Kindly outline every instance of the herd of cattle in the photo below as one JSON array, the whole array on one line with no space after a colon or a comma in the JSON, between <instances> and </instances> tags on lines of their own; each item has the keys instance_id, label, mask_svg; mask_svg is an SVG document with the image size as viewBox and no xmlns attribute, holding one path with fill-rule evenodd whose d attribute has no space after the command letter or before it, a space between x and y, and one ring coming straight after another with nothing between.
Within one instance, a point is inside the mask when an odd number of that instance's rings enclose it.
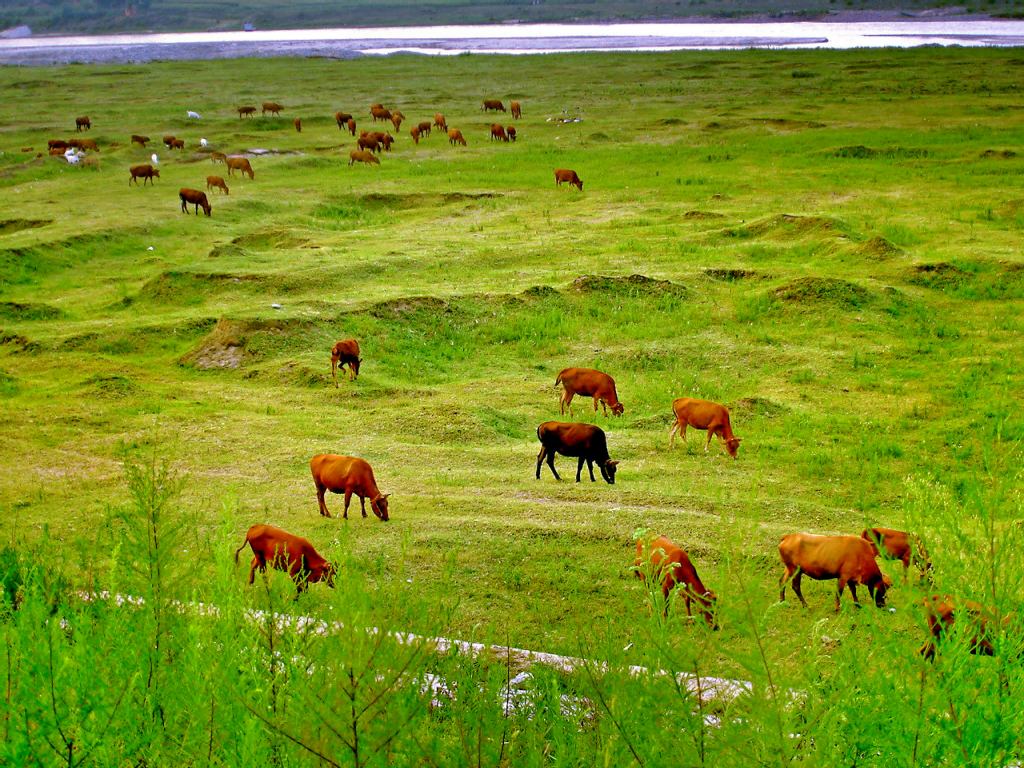
<instances>
[{"instance_id":1,"label":"herd of cattle","mask_svg":"<svg viewBox=\"0 0 1024 768\"><path fill-rule=\"evenodd\" d=\"M349 167L357 163L380 166L379 153L390 152L396 137L387 131L362 130L356 142L356 148L349 152ZM461 129L449 128L445 114L435 113L433 120L423 120L409 130L412 141L417 145L436 128L446 133L450 146L468 146ZM99 152L97 141L90 139L53 139L48 142L50 155L63 155L69 162L78 163L78 151ZM212 206L205 191L193 188L180 188L179 195L182 213L188 213L188 206L193 205L196 216L201 207L207 217L212 215ZM255 175L248 157L210 151L210 161L224 163L230 177L235 170L252 180ZM129 185L138 185L139 178L152 185L160 175L157 156L153 154L151 163L142 163L129 166ZM381 102L370 106L372 122L390 122L397 134L406 118L400 110L387 108ZM518 136L516 126L493 123L490 127L490 139L506 142L515 142ZM582 191L583 183L575 171L570 169L554 169L556 187L566 183ZM353 114L340 111L333 114L339 130L346 130L356 137L357 124ZM221 175L206 176L206 191L217 189L229 195L228 185ZM184 150L185 140L173 135L163 135L162 142L168 150ZM262 102L261 115L277 116L286 108L275 102ZM505 104L500 100L484 99L480 110L506 112ZM258 110L253 104L236 107L240 119L253 118ZM91 129L92 122L89 116L76 117L76 133ZM131 134L130 143L145 148L152 138L142 134ZM511 101L509 107L513 119L521 119L522 109L520 101ZM302 132L302 118L293 118L295 131ZM198 113L190 111L189 116L199 119ZM207 140L202 139L201 144L205 149Z\"/></svg>"},{"instance_id":2,"label":"herd of cattle","mask_svg":"<svg viewBox=\"0 0 1024 768\"><path fill-rule=\"evenodd\" d=\"M905 582L912 563L922 579L930 579L932 566L922 542L912 533L874 526L856 535L827 536L797 532L783 536L778 547L784 570L780 580L780 601L784 601L787 583L807 608L801 589L802 575L815 580L837 580L834 609L839 612L841 594L847 589L858 608L857 586L865 587L878 608L884 607L886 592L894 583L880 571L878 556L902 562ZM709 627L717 629L717 595L704 585L686 551L666 536L638 539L633 570L638 578L660 584L665 616L674 591L682 596L688 616L694 602ZM265 571L267 563L289 573L301 592L308 583L323 581L332 586L337 567L322 557L308 540L272 526L256 525L249 529L246 540L234 556L249 543L254 554L248 582L252 585L256 570ZM545 461L556 480L561 480L553 464L556 453L577 459L576 481L580 483L584 463L594 483L594 463L607 483L614 484L618 462L610 457L605 432L593 424L546 421L537 426L537 436L541 446L536 461L536 479ZM369 498L372 511L382 521L388 521L388 494L381 493L370 465L361 458L321 453L310 461L321 516L331 517L324 500L326 491L344 495L344 519L353 494L359 497L363 518L367 516L364 502ZM936 642L951 629L957 616L966 616L972 631L970 652L993 655L993 614L976 602L935 595L925 600L929 639L919 651L928 659L935 658ZM687 427L706 431L705 453L713 437L718 436L729 455L735 460L741 440L733 434L728 408L718 403L694 398L678 398L672 402L674 420L669 433L671 448L678 433L685 442ZM554 387L562 386L559 413L572 412L572 400L576 395L592 398L594 411L617 416L624 412L613 377L594 369L571 367L558 372ZM338 341L331 350L332 377L337 388L337 369L348 366L350 382L357 379L361 360L357 339Z\"/></svg>"},{"instance_id":3,"label":"herd of cattle","mask_svg":"<svg viewBox=\"0 0 1024 768\"><path fill-rule=\"evenodd\" d=\"M893 582L881 572L876 558L882 556L903 562L904 578L913 562L923 578L930 576L931 564L920 540L907 532L876 527L863 530L860 535L828 536L794 532L781 538L778 548L784 569L780 582L780 601L784 600L788 583L806 608L801 589L802 575L817 580L837 580L834 610L839 611L841 595L847 587L858 608L857 587L864 586L879 608ZM688 616L695 602L708 625L717 630L717 595L703 584L686 551L665 536L638 540L633 570L639 578L660 583L666 616L673 591L682 594ZM336 566L322 557L308 540L269 525L253 525L234 558L248 545L253 553L248 583L252 584L257 570L265 571L268 564L287 572L302 592L307 584L323 581L333 588ZM577 459L577 483L586 463L592 483L594 463L607 483L614 484L618 462L610 458L605 432L593 424L546 421L536 428L541 447L535 465L538 480L545 460L554 478L561 480L553 464L556 453ZM310 464L321 516L331 517L325 502L326 491L344 495L344 519L353 494L359 497L362 515L366 517L366 499L380 521L389 521L388 494L381 493L370 464L358 457L323 454L312 457ZM952 627L958 615L970 623L970 652L993 655L993 612L972 601L934 595L924 601L930 637L920 651L928 659L935 657L936 641ZM685 442L687 427L707 431L706 452L713 437L718 435L730 457L736 458L740 440L732 432L729 410L719 403L681 397L672 403L674 419L669 435L671 448L678 433ZM570 411L574 396L592 397L594 409L617 416L624 412L612 376L590 368L566 368L556 376L555 386L563 386L559 412ZM390 150L395 138L387 131L363 131L350 154L350 163L380 164L377 155ZM332 377L337 388L337 368L348 366L350 381L357 378L361 361L358 341L350 338L336 343L331 351ZM467 146L461 130L449 127L444 114L436 113L432 121L421 121L408 132L416 145L436 128L447 133L449 144ZM211 161L224 163L230 176L236 171L252 180L255 175L248 158L210 151ZM210 217L212 208L204 191L185 187L178 191L183 213L190 204ZM88 139L50 140L50 154L72 151L99 151L96 142ZM406 116L377 102L369 109L373 122L391 122L397 134ZM150 183L161 174L154 164L131 165L129 184ZM555 169L556 186L566 183L583 191L583 182L573 169ZM491 140L516 141L516 126L491 125ZM338 127L356 136L355 116L340 111L333 115ZM207 192L216 188L229 195L228 185L221 176L207 176ZM184 140L169 134L161 139L168 150L184 149ZM501 100L483 100L481 110L506 112ZM262 114L278 115L285 108L274 102L263 102ZM239 119L254 117L257 107L249 105L237 107ZM76 117L76 133L92 128L89 116ZM151 138L133 133L130 142L145 147ZM521 104L515 100L509 105L513 119L521 117ZM301 118L294 119L294 128L301 133Z\"/></svg>"}]
</instances>

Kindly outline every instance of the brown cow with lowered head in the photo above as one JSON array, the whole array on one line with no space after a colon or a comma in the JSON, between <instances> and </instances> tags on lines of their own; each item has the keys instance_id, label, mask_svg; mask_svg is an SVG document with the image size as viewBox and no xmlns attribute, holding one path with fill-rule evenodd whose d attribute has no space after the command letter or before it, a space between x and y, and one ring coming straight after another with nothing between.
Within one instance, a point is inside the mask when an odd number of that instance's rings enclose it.
<instances>
[{"instance_id":1,"label":"brown cow with lowered head","mask_svg":"<svg viewBox=\"0 0 1024 768\"><path fill-rule=\"evenodd\" d=\"M296 132L301 133L302 129L302 125L301 118L296 117L293 121L294 129L295 127Z\"/></svg>"},{"instance_id":2,"label":"brown cow with lowered head","mask_svg":"<svg viewBox=\"0 0 1024 768\"><path fill-rule=\"evenodd\" d=\"M240 119L244 117L253 117L258 109L255 106L248 105L244 106L237 107L238 114Z\"/></svg>"},{"instance_id":3,"label":"brown cow with lowered head","mask_svg":"<svg viewBox=\"0 0 1024 768\"><path fill-rule=\"evenodd\" d=\"M919 651L927 660L933 660L937 649L937 645L953 628L958 618L969 625L964 633L969 639L969 650L971 654L993 656L995 649L993 643L999 622L995 612L974 601L956 599L948 595L933 595L923 600L930 637ZM1004 630L1009 629L1013 619L1012 615L1004 615L1001 622Z\"/></svg>"},{"instance_id":4,"label":"brown cow with lowered head","mask_svg":"<svg viewBox=\"0 0 1024 768\"><path fill-rule=\"evenodd\" d=\"M337 389L338 385L336 373L338 367L344 368L348 364L350 381L357 378L361 361L358 342L353 338L336 342L331 351L332 376Z\"/></svg>"},{"instance_id":5,"label":"brown cow with lowered head","mask_svg":"<svg viewBox=\"0 0 1024 768\"><path fill-rule=\"evenodd\" d=\"M143 186L148 180L152 185L154 177L159 178L160 174L159 170L155 168L150 164L139 164L130 167L130 175L129 186L133 183L137 184L137 178L144 178Z\"/></svg>"},{"instance_id":6,"label":"brown cow with lowered head","mask_svg":"<svg viewBox=\"0 0 1024 768\"><path fill-rule=\"evenodd\" d=\"M508 143L509 139L503 127L499 124L492 124L490 131L490 139L502 141Z\"/></svg>"},{"instance_id":7,"label":"brown cow with lowered head","mask_svg":"<svg viewBox=\"0 0 1024 768\"><path fill-rule=\"evenodd\" d=\"M414 144L418 145L420 139L421 133L418 127L414 125L414 127L410 129L410 135L414 142Z\"/></svg>"},{"instance_id":8,"label":"brown cow with lowered head","mask_svg":"<svg viewBox=\"0 0 1024 768\"><path fill-rule=\"evenodd\" d=\"M514 126L511 125L507 127L506 132L508 138L511 142L515 142L517 138L517 132Z\"/></svg>"},{"instance_id":9,"label":"brown cow with lowered head","mask_svg":"<svg viewBox=\"0 0 1024 768\"><path fill-rule=\"evenodd\" d=\"M265 574L268 562L272 568L287 572L295 583L300 594L309 584L324 581L328 587L334 588L334 580L337 570L336 566L320 556L309 541L274 526L257 524L250 527L247 532L245 542L235 551L235 561L237 565L240 552L248 545L252 549L254 556L251 564L248 584L253 585L256 569Z\"/></svg>"},{"instance_id":10,"label":"brown cow with lowered head","mask_svg":"<svg viewBox=\"0 0 1024 768\"><path fill-rule=\"evenodd\" d=\"M339 111L334 114L334 116L339 130L344 130L347 125L347 122L354 117L350 114Z\"/></svg>"},{"instance_id":11,"label":"brown cow with lowered head","mask_svg":"<svg viewBox=\"0 0 1024 768\"><path fill-rule=\"evenodd\" d=\"M705 450L707 453L713 435L718 435L723 442L729 455L735 459L741 439L736 437L732 431L729 412L723 405L705 400L690 398L679 398L673 401L672 408L676 421L670 429L670 449L673 445L677 431L686 442L686 431L688 426L707 431Z\"/></svg>"},{"instance_id":12,"label":"brown cow with lowered head","mask_svg":"<svg viewBox=\"0 0 1024 768\"><path fill-rule=\"evenodd\" d=\"M133 134L131 137L131 144L138 144L144 148L145 148L146 144L151 140L150 137L143 135L137 135Z\"/></svg>"},{"instance_id":13,"label":"brown cow with lowered head","mask_svg":"<svg viewBox=\"0 0 1024 768\"><path fill-rule=\"evenodd\" d=\"M284 108L283 106L275 102L262 102L262 110L261 114L264 115L268 112L277 117Z\"/></svg>"},{"instance_id":14,"label":"brown cow with lowered head","mask_svg":"<svg viewBox=\"0 0 1024 768\"><path fill-rule=\"evenodd\" d=\"M583 183L575 170L569 169L555 169L554 173L556 181L556 186L561 186L562 183L567 183L571 186L577 187L579 191L583 191Z\"/></svg>"},{"instance_id":15,"label":"brown cow with lowered head","mask_svg":"<svg viewBox=\"0 0 1024 768\"><path fill-rule=\"evenodd\" d=\"M228 169L229 176L233 175L234 170L239 170L242 176L248 175L251 180L254 179L254 172L251 166L249 159L241 156L230 156L225 159L225 163Z\"/></svg>"},{"instance_id":16,"label":"brown cow with lowered head","mask_svg":"<svg viewBox=\"0 0 1024 768\"><path fill-rule=\"evenodd\" d=\"M441 113L435 113L433 122L433 126L439 128L447 133L448 128L445 116Z\"/></svg>"},{"instance_id":17,"label":"brown cow with lowered head","mask_svg":"<svg viewBox=\"0 0 1024 768\"><path fill-rule=\"evenodd\" d=\"M222 190L224 194L229 194L229 190L224 179L221 177L216 175L206 176L207 191L211 190L215 188Z\"/></svg>"},{"instance_id":18,"label":"brown cow with lowered head","mask_svg":"<svg viewBox=\"0 0 1024 768\"><path fill-rule=\"evenodd\" d=\"M382 106L375 106L371 107L370 112L373 122L384 121L390 121L392 117L392 113L387 109Z\"/></svg>"},{"instance_id":19,"label":"brown cow with lowered head","mask_svg":"<svg viewBox=\"0 0 1024 768\"><path fill-rule=\"evenodd\" d=\"M856 536L824 536L806 533L793 533L785 536L780 540L779 551L785 570L780 580L780 601L785 601L785 584L792 579L792 588L805 608L807 607L800 588L801 576L805 574L815 580L839 580L835 600L835 611L839 611L842 592L848 586L855 605L859 606L855 586L862 585L866 587L879 608L884 607L886 590L892 585L891 580L882 574L875 559L875 551L870 543Z\"/></svg>"},{"instance_id":20,"label":"brown cow with lowered head","mask_svg":"<svg viewBox=\"0 0 1024 768\"><path fill-rule=\"evenodd\" d=\"M176 138L173 138L168 148L171 150L175 149L182 150L184 149L184 140Z\"/></svg>"},{"instance_id":21,"label":"brown cow with lowered head","mask_svg":"<svg viewBox=\"0 0 1024 768\"><path fill-rule=\"evenodd\" d=\"M460 129L449 129L448 132L449 143L453 146L460 143L463 147L468 145Z\"/></svg>"},{"instance_id":22,"label":"brown cow with lowered head","mask_svg":"<svg viewBox=\"0 0 1024 768\"><path fill-rule=\"evenodd\" d=\"M379 165L380 161L371 151L363 149L358 149L350 151L350 160L349 164L351 167L354 163L359 162L372 165Z\"/></svg>"},{"instance_id":23,"label":"brown cow with lowered head","mask_svg":"<svg viewBox=\"0 0 1024 768\"><path fill-rule=\"evenodd\" d=\"M191 204L195 206L195 215L198 215L198 208L202 207L206 216L211 216L212 208L205 193L199 190L187 188L181 188L179 191L179 197L181 201L181 208L182 212L188 214L187 205Z\"/></svg>"},{"instance_id":24,"label":"brown cow with lowered head","mask_svg":"<svg viewBox=\"0 0 1024 768\"><path fill-rule=\"evenodd\" d=\"M596 413L599 403L606 416L610 407L614 416L622 415L624 407L618 399L614 379L609 375L594 369L570 367L562 370L556 378L554 386L562 385L564 389L560 402L560 413L564 414L567 407L572 414L571 403L574 395L592 396Z\"/></svg>"},{"instance_id":25,"label":"brown cow with lowered head","mask_svg":"<svg viewBox=\"0 0 1024 768\"><path fill-rule=\"evenodd\" d=\"M505 112L506 110L501 100L487 99L483 100L481 109L486 112L489 111L498 111Z\"/></svg>"},{"instance_id":26,"label":"brown cow with lowered head","mask_svg":"<svg viewBox=\"0 0 1024 768\"><path fill-rule=\"evenodd\" d=\"M878 527L862 530L861 537L876 547L876 552L887 558L902 561L904 569L904 581L906 581L909 567L913 560L923 579L931 571L932 565L921 541L910 533L893 529Z\"/></svg>"},{"instance_id":27,"label":"brown cow with lowered head","mask_svg":"<svg viewBox=\"0 0 1024 768\"><path fill-rule=\"evenodd\" d=\"M359 496L363 518L367 517L365 502L369 497L372 511L382 521L389 521L388 504L389 494L382 494L378 488L371 465L361 458L329 454L321 454L313 457L309 463L317 491L317 496L321 515L331 517L325 503L325 491L339 494L344 493L344 516L346 520L352 494Z\"/></svg>"},{"instance_id":28,"label":"brown cow with lowered head","mask_svg":"<svg viewBox=\"0 0 1024 768\"><path fill-rule=\"evenodd\" d=\"M91 119L87 116L81 116L76 118L76 132L78 132L91 129Z\"/></svg>"},{"instance_id":29,"label":"brown cow with lowered head","mask_svg":"<svg viewBox=\"0 0 1024 768\"><path fill-rule=\"evenodd\" d=\"M521 105L519 101L511 101L510 106L511 116L515 119L521 119Z\"/></svg>"},{"instance_id":30,"label":"brown cow with lowered head","mask_svg":"<svg viewBox=\"0 0 1024 768\"><path fill-rule=\"evenodd\" d=\"M637 543L634 571L636 576L647 582L649 577L660 581L664 600L664 615L668 615L670 593L677 586L682 586L687 615L691 615L691 601L697 601L707 625L714 629L718 629L715 617L716 594L705 587L685 551L665 536L660 536L649 542L639 539Z\"/></svg>"},{"instance_id":31,"label":"brown cow with lowered head","mask_svg":"<svg viewBox=\"0 0 1024 768\"><path fill-rule=\"evenodd\" d=\"M432 129L432 125L430 121L423 121L417 124L417 128L419 129L421 135L427 136L431 135Z\"/></svg>"},{"instance_id":32,"label":"brown cow with lowered head","mask_svg":"<svg viewBox=\"0 0 1024 768\"><path fill-rule=\"evenodd\" d=\"M600 472L607 483L614 484L618 461L611 460L608 451L605 433L600 428L589 424L548 421L538 425L537 435L542 447L537 457L536 478L540 480L541 466L545 459L556 480L561 480L555 469L554 460L555 454L559 453L565 456L578 458L576 482L580 482L583 465L586 461L592 482L595 482L592 463L597 462Z\"/></svg>"}]
</instances>

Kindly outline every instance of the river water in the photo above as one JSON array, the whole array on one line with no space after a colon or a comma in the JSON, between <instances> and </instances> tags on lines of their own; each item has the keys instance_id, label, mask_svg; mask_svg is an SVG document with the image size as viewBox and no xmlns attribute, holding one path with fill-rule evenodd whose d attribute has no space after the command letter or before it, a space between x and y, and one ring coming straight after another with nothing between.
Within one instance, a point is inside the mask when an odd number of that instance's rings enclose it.
<instances>
[{"instance_id":1,"label":"river water","mask_svg":"<svg viewBox=\"0 0 1024 768\"><path fill-rule=\"evenodd\" d=\"M778 22L567 24L505 24L501 25L325 29L38 37L0 41L0 64L128 63L156 60L286 56L318 56L342 58L400 53L451 55L466 53L526 54L589 51L663 51L689 49L767 48L901 48L927 45L950 46L1024 46L1024 21L980 20L940 21L901 20L878 22Z\"/></svg>"}]
</instances>

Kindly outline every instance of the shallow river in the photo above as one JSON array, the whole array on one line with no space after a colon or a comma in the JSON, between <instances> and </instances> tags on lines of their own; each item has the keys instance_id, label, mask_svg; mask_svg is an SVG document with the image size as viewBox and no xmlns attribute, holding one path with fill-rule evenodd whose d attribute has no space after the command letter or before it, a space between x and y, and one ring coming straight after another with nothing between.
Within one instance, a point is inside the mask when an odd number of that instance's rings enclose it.
<instances>
[{"instance_id":1,"label":"shallow river","mask_svg":"<svg viewBox=\"0 0 1024 768\"><path fill-rule=\"evenodd\" d=\"M900 21L892 22L642 23L602 24L546 24L292 30L40 37L0 41L0 64L58 64L76 62L142 62L157 59L198 59L249 56L320 56L346 58L362 55L383 55L403 52L434 55L455 55L466 52L516 54L587 51L639 51L720 48L865 48L931 46L1024 46L1024 21L963 20L959 21Z\"/></svg>"}]
</instances>

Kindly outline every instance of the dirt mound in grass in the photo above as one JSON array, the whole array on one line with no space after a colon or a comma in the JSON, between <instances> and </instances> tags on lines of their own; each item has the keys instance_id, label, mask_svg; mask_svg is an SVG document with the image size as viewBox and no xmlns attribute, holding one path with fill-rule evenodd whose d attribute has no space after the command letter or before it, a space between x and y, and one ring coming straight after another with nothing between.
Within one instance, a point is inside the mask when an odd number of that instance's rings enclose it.
<instances>
[{"instance_id":1,"label":"dirt mound in grass","mask_svg":"<svg viewBox=\"0 0 1024 768\"><path fill-rule=\"evenodd\" d=\"M916 285L943 290L958 287L969 281L972 277L971 273L953 264L946 262L917 264L911 267L907 275L908 282Z\"/></svg>"},{"instance_id":2,"label":"dirt mound in grass","mask_svg":"<svg viewBox=\"0 0 1024 768\"><path fill-rule=\"evenodd\" d=\"M755 237L776 236L785 237L817 235L842 232L842 225L836 220L831 218L819 216L803 216L783 213L774 215L737 228L724 230L723 234L733 237Z\"/></svg>"},{"instance_id":3,"label":"dirt mound in grass","mask_svg":"<svg viewBox=\"0 0 1024 768\"><path fill-rule=\"evenodd\" d=\"M868 258L881 259L893 258L902 254L903 250L883 237L879 236L875 236L862 244L856 249L858 253Z\"/></svg>"},{"instance_id":4,"label":"dirt mound in grass","mask_svg":"<svg viewBox=\"0 0 1024 768\"><path fill-rule=\"evenodd\" d=\"M423 296L424 297L407 297L378 303L367 309L370 315L383 319L395 319L420 313L445 314L455 311L453 305L447 301L439 298Z\"/></svg>"},{"instance_id":5,"label":"dirt mound in grass","mask_svg":"<svg viewBox=\"0 0 1024 768\"><path fill-rule=\"evenodd\" d=\"M1012 150L998 150L988 149L980 153L979 157L985 159L1011 159L1016 157L1017 153Z\"/></svg>"},{"instance_id":6,"label":"dirt mound in grass","mask_svg":"<svg viewBox=\"0 0 1024 768\"><path fill-rule=\"evenodd\" d=\"M724 218L724 214L709 211L689 210L683 214L683 219L698 220L719 219Z\"/></svg>"},{"instance_id":7,"label":"dirt mound in grass","mask_svg":"<svg viewBox=\"0 0 1024 768\"><path fill-rule=\"evenodd\" d=\"M878 158L894 160L926 158L930 156L929 149L897 146L877 149L861 145L851 145L837 148L831 153L831 157L850 159L874 159Z\"/></svg>"},{"instance_id":8,"label":"dirt mound in grass","mask_svg":"<svg viewBox=\"0 0 1024 768\"><path fill-rule=\"evenodd\" d=\"M851 282L834 278L810 277L801 277L786 283L773 291L773 296L787 304L811 309L827 306L844 309L857 309L871 302L872 295L868 289Z\"/></svg>"},{"instance_id":9,"label":"dirt mound in grass","mask_svg":"<svg viewBox=\"0 0 1024 768\"><path fill-rule=\"evenodd\" d=\"M38 351L40 347L39 343L31 340L23 335L7 332L0 328L0 346L6 346L12 348L16 352L23 352L30 353Z\"/></svg>"},{"instance_id":10,"label":"dirt mound in grass","mask_svg":"<svg viewBox=\"0 0 1024 768\"><path fill-rule=\"evenodd\" d=\"M827 126L824 123L813 121L782 118L753 118L750 122L754 124L759 124L768 126L778 130L789 131L802 131L800 130L823 128Z\"/></svg>"},{"instance_id":11,"label":"dirt mound in grass","mask_svg":"<svg viewBox=\"0 0 1024 768\"><path fill-rule=\"evenodd\" d=\"M256 359L282 345L289 335L309 329L309 322L297 320L230 320L223 317L198 345L179 359L179 363L203 370L216 369L236 369L246 361Z\"/></svg>"},{"instance_id":12,"label":"dirt mound in grass","mask_svg":"<svg viewBox=\"0 0 1024 768\"><path fill-rule=\"evenodd\" d=\"M220 273L205 273L166 271L148 280L140 289L136 298L157 301L177 301L206 294L213 290L221 290L246 283L255 284L265 281L262 276L255 275Z\"/></svg>"},{"instance_id":13,"label":"dirt mound in grass","mask_svg":"<svg viewBox=\"0 0 1024 768\"><path fill-rule=\"evenodd\" d=\"M258 230L237 237L230 241L232 245L242 248L254 250L285 249L299 248L308 244L309 240L295 235L293 230L284 228L271 228Z\"/></svg>"},{"instance_id":14,"label":"dirt mound in grass","mask_svg":"<svg viewBox=\"0 0 1024 768\"><path fill-rule=\"evenodd\" d=\"M790 408L765 398L753 396L738 399L731 405L730 410L735 413L757 415L772 418L783 414L787 412Z\"/></svg>"},{"instance_id":15,"label":"dirt mound in grass","mask_svg":"<svg viewBox=\"0 0 1024 768\"><path fill-rule=\"evenodd\" d=\"M703 273L712 279L725 282L734 282L740 280L754 278L763 278L768 276L753 270L738 268L727 269L725 268L704 268Z\"/></svg>"},{"instance_id":16,"label":"dirt mound in grass","mask_svg":"<svg viewBox=\"0 0 1024 768\"><path fill-rule=\"evenodd\" d=\"M64 316L64 312L56 307L43 303L0 302L0 319L15 321L53 320Z\"/></svg>"},{"instance_id":17,"label":"dirt mound in grass","mask_svg":"<svg viewBox=\"0 0 1024 768\"><path fill-rule=\"evenodd\" d=\"M113 399L117 399L134 396L140 393L142 389L134 380L127 376L116 374L98 374L88 378L83 382L82 391L97 397Z\"/></svg>"},{"instance_id":18,"label":"dirt mound in grass","mask_svg":"<svg viewBox=\"0 0 1024 768\"><path fill-rule=\"evenodd\" d=\"M637 274L622 277L612 276L585 275L575 279L571 285L570 290L579 293L600 293L642 295L666 295L685 296L688 290L684 285L664 280L660 280Z\"/></svg>"},{"instance_id":19,"label":"dirt mound in grass","mask_svg":"<svg viewBox=\"0 0 1024 768\"><path fill-rule=\"evenodd\" d=\"M0 220L0 236L12 234L20 231L45 226L52 223L52 220L6 219L8 220Z\"/></svg>"}]
</instances>

